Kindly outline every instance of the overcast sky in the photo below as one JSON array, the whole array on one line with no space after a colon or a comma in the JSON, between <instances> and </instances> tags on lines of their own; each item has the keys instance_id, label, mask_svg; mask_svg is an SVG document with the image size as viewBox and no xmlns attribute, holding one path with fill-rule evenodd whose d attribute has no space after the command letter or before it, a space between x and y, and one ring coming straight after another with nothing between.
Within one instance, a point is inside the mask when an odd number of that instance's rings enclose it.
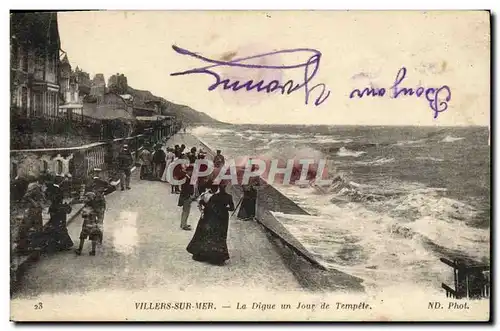
<instances>
[{"instance_id":1,"label":"overcast sky","mask_svg":"<svg viewBox=\"0 0 500 331\"><path fill-rule=\"evenodd\" d=\"M91 74L103 73L107 80L114 72L127 75L129 85L137 89L144 89L174 102L188 105L219 120L236 123L343 124L384 125L488 125L490 110L489 24L487 12L239 12L162 12L146 11L136 12L111 11L103 12L59 13L59 27L62 45L73 67L77 65ZM238 91L207 91L208 86L215 82L214 77L204 74L196 74L173 77L171 73L204 66L203 61L178 54L171 48L174 44L212 59L231 59L279 50L297 48L313 48L322 53L319 71L309 84L324 83L331 93L329 98L317 108L313 102L319 91L312 91L309 105L305 105L304 88L288 95ZM424 97L390 98L389 92L383 97L356 99L349 99L352 89L371 86L389 88L393 85L398 70L403 66L407 68L407 75L401 87L437 87L448 85L451 90L451 99L447 110L434 119L434 114ZM304 75L303 69L239 69L220 67L212 69L225 78L258 79L302 82ZM306 61L309 55L302 53L256 59L254 63L264 63L276 65L291 65Z\"/></svg>"}]
</instances>

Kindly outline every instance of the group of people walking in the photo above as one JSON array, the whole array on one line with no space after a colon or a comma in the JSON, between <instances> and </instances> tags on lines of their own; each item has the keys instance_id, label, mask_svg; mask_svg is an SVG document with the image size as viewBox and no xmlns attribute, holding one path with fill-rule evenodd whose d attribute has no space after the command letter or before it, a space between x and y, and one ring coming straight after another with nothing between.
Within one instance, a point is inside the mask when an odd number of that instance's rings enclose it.
<instances>
[{"instance_id":1,"label":"group of people walking","mask_svg":"<svg viewBox=\"0 0 500 331\"><path fill-rule=\"evenodd\" d=\"M236 218L247 221L254 219L256 212L257 189L255 183L243 186L243 197L235 207L232 195L226 192L227 182L214 184L213 178L200 178L192 185L191 180L196 160L207 158L207 153L193 146L187 153L185 144L165 148L161 142L152 146L146 146L140 153L137 160L141 163L140 178L169 182L166 175L169 164L177 159L189 159L189 164L178 164L172 174L176 180L185 180L181 186L171 185L171 193L179 195L177 205L182 208L180 219L180 230L192 231L189 219L192 204L196 202L201 213L193 236L186 248L194 260L206 262L222 266L229 258L227 239L230 214L240 207ZM84 196L84 206L81 213L83 221L76 254L81 255L86 239L91 242L90 256L95 256L98 243L102 245L104 234L104 216L106 208L105 195L116 190L115 186L102 179L99 174L101 170L96 168L89 179ZM73 210L70 204L64 202L63 189L55 182L44 191L51 202L49 209L50 219L46 232L47 246L56 251L67 250L75 246L66 227L67 216ZM116 165L120 175L121 190L131 189L130 184L131 169L134 165L134 160L127 145L123 145L117 159ZM225 159L219 149L213 159L214 166L220 170L225 164ZM26 195L27 201L34 200L37 195L44 195L37 185L30 184L35 186ZM34 224L42 230L41 208L31 208L41 216L35 218L41 224Z\"/></svg>"},{"instance_id":2,"label":"group of people walking","mask_svg":"<svg viewBox=\"0 0 500 331\"><path fill-rule=\"evenodd\" d=\"M188 150L184 144L167 147L160 143L154 146L154 150L152 154L147 147L142 152L139 157L141 161L141 178L146 178L145 174L152 173L152 179L168 182L167 173L169 165L177 159L189 160L189 164L178 164L173 170L173 177L177 180L184 180L183 184L179 186L171 185L171 193L179 194L178 205L181 209L180 222L180 229L191 232L192 228L188 221L191 212L192 204L196 202L201 213L193 236L186 248L194 260L223 266L229 258L227 241L230 213L235 211L241 205L237 217L242 220L252 220L255 216L255 211L257 192L254 184L243 186L243 197L236 207L233 201L232 195L226 192L227 183L223 181L216 185L212 177L198 178L195 183L190 183L196 160L208 158L205 150L194 147ZM217 150L212 160L215 168L221 169L225 164L225 159L220 150Z\"/></svg>"}]
</instances>

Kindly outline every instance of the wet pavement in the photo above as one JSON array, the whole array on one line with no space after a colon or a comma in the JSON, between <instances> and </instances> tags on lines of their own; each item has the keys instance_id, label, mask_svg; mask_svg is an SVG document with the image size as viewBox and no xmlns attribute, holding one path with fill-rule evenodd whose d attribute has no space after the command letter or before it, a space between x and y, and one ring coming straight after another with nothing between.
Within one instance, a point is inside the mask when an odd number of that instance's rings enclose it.
<instances>
[{"instance_id":1,"label":"wet pavement","mask_svg":"<svg viewBox=\"0 0 500 331\"><path fill-rule=\"evenodd\" d=\"M231 258L225 266L215 266L194 261L185 249L195 231L180 230L181 207L177 207L178 195L170 193L170 185L159 181L138 180L138 171L134 171L131 190L117 191L107 196L107 209L104 221L104 244L98 247L96 256L89 256L90 242L86 242L82 256L78 256L72 251L58 253L50 256L42 256L38 262L29 267L24 275L18 290L13 296L13 301L46 294L56 295L60 293L72 294L99 291L129 291L159 288L174 291L205 288L227 284L232 287L269 289L270 290L301 290L299 283L283 262L282 258L269 241L258 223L237 221L235 216L231 217L228 238L228 245ZM82 221L80 216L68 226L69 233L77 247ZM193 203L189 222L195 230L199 214L196 203ZM177 143L175 139L168 144Z\"/></svg>"}]
</instances>

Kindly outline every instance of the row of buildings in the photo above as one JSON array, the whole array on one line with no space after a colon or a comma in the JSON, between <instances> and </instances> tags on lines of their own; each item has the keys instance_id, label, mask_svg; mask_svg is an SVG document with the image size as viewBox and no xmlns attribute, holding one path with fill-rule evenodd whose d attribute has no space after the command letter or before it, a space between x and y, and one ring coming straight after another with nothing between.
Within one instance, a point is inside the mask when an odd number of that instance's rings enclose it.
<instances>
[{"instance_id":1,"label":"row of buildings","mask_svg":"<svg viewBox=\"0 0 500 331\"><path fill-rule=\"evenodd\" d=\"M11 115L16 118L20 118L32 120L38 118L76 122L86 121L103 123L107 121L137 121L138 116L143 120L172 120L171 116L160 116L161 101L134 100L133 96L127 93L128 87L126 77L122 74L112 75L109 79L107 87L103 74L96 74L92 80L89 74L77 67L73 69L67 55L62 51L58 28L57 13L53 12L38 12L24 13L11 13Z\"/></svg>"}]
</instances>

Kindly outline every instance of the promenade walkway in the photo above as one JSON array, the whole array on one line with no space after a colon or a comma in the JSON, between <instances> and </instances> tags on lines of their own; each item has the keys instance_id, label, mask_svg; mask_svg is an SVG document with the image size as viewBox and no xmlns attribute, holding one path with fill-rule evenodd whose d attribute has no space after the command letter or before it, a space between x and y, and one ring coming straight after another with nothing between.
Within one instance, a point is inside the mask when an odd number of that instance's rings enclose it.
<instances>
[{"instance_id":1,"label":"promenade walkway","mask_svg":"<svg viewBox=\"0 0 500 331\"><path fill-rule=\"evenodd\" d=\"M189 291L190 288L205 289L226 284L231 286L250 289L256 288L280 291L302 291L301 287L267 238L260 226L254 222L240 222L233 216L230 220L228 243L231 258L225 266L214 266L193 261L185 249L195 231L184 231L179 228L181 208L177 206L178 195L170 194L170 185L162 182L138 180L138 171L134 171L132 181L132 189L127 191L117 191L107 196L107 209L104 221L104 244L98 247L97 256L88 256L90 242L86 243L82 256L76 256L73 251L59 253L49 256L44 256L27 270L16 293L13 297L13 301L36 297L44 294L81 293L104 290L109 293L115 290L120 291L146 290L150 288L159 288L175 291ZM69 232L77 247L82 220L80 216L68 225ZM169 141L169 145L185 143L189 149L196 141L185 141L182 135L176 135ZM194 203L189 222L195 230L200 213Z\"/></svg>"}]
</instances>

